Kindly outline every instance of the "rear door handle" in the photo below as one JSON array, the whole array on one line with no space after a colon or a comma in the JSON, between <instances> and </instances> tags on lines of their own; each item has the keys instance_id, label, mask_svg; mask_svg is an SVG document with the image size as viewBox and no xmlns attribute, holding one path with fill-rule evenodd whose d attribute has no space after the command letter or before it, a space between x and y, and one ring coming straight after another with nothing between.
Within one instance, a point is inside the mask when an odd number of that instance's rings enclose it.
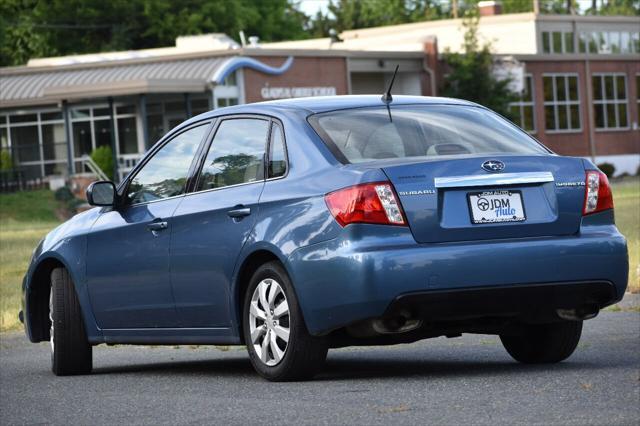
<instances>
[{"instance_id":1,"label":"rear door handle","mask_svg":"<svg viewBox=\"0 0 640 426\"><path fill-rule=\"evenodd\" d=\"M166 221L156 221L149 223L147 226L148 230L153 231L158 231L162 230L167 229L168 225Z\"/></svg>"},{"instance_id":2,"label":"rear door handle","mask_svg":"<svg viewBox=\"0 0 640 426\"><path fill-rule=\"evenodd\" d=\"M227 213L229 217L236 218L241 218L247 216L251 214L251 209L247 207L240 207L242 208L238 208L228 211Z\"/></svg>"}]
</instances>

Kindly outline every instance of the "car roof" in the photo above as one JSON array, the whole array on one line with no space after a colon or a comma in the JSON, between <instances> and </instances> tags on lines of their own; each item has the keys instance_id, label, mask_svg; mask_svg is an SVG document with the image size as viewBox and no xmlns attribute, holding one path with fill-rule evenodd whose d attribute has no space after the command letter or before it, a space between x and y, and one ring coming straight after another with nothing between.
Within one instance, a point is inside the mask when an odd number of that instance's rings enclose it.
<instances>
[{"instance_id":1,"label":"car roof","mask_svg":"<svg viewBox=\"0 0 640 426\"><path fill-rule=\"evenodd\" d=\"M251 114L273 112L282 112L294 110L311 114L343 109L380 106L386 105L381 101L381 95L345 95L341 96L312 97L284 99L239 105L217 109L200 115L200 119L214 116L230 114ZM394 95L390 105L422 104L477 105L471 102L460 99L437 97Z\"/></svg>"},{"instance_id":2,"label":"car roof","mask_svg":"<svg viewBox=\"0 0 640 426\"><path fill-rule=\"evenodd\" d=\"M253 106L266 106L301 109L316 113L340 109L381 106L385 105L382 100L380 95L345 95L341 96L313 97L284 99L257 103ZM453 98L433 97L413 96L395 95L390 105L423 104L471 104L470 102Z\"/></svg>"}]
</instances>

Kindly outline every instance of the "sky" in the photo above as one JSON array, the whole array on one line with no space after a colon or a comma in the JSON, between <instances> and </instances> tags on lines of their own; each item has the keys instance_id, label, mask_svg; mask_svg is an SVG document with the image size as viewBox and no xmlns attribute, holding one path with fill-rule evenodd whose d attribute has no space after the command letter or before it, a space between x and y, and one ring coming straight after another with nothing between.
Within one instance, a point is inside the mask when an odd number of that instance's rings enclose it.
<instances>
[{"instance_id":1,"label":"sky","mask_svg":"<svg viewBox=\"0 0 640 426\"><path fill-rule=\"evenodd\" d=\"M321 10L325 15L328 9L329 0L300 0L300 8L303 12L309 16L315 16L318 10Z\"/></svg>"}]
</instances>

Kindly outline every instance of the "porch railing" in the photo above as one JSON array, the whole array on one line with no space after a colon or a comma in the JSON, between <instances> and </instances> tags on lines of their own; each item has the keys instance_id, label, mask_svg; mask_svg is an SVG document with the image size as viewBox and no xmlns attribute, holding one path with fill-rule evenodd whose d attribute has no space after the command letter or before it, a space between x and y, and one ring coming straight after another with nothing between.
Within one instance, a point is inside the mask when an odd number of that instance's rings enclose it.
<instances>
[{"instance_id":1,"label":"porch railing","mask_svg":"<svg viewBox=\"0 0 640 426\"><path fill-rule=\"evenodd\" d=\"M10 170L6 170L0 171L0 193L4 193L42 189L48 188L48 182L44 179L40 177L36 178L27 178L26 174L21 170L12 169Z\"/></svg>"},{"instance_id":2,"label":"porch railing","mask_svg":"<svg viewBox=\"0 0 640 426\"><path fill-rule=\"evenodd\" d=\"M83 170L88 169L92 173L96 175L100 180L109 180L108 176L105 173L95 162L90 156L85 155L80 158Z\"/></svg>"},{"instance_id":3,"label":"porch railing","mask_svg":"<svg viewBox=\"0 0 640 426\"><path fill-rule=\"evenodd\" d=\"M126 176L136 165L142 157L142 154L122 154L118 156L118 173L119 181L123 180Z\"/></svg>"}]
</instances>

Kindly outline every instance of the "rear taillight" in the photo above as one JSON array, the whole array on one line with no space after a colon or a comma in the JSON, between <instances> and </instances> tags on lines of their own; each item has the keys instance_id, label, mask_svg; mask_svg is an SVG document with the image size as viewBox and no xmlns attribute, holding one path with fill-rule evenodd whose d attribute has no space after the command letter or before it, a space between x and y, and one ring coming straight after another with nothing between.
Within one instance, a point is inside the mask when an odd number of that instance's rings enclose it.
<instances>
[{"instance_id":1,"label":"rear taillight","mask_svg":"<svg viewBox=\"0 0 640 426\"><path fill-rule=\"evenodd\" d=\"M389 182L375 182L348 187L325 195L326 204L338 223L342 226L354 223L384 224L405 226L406 222L403 211L393 188Z\"/></svg>"},{"instance_id":2,"label":"rear taillight","mask_svg":"<svg viewBox=\"0 0 640 426\"><path fill-rule=\"evenodd\" d=\"M613 199L611 189L606 175L599 171L586 171L586 182L585 197L583 211L583 215L586 215L609 209L613 209Z\"/></svg>"}]
</instances>

